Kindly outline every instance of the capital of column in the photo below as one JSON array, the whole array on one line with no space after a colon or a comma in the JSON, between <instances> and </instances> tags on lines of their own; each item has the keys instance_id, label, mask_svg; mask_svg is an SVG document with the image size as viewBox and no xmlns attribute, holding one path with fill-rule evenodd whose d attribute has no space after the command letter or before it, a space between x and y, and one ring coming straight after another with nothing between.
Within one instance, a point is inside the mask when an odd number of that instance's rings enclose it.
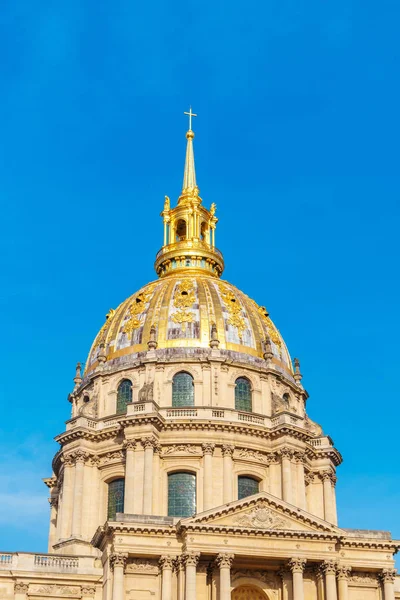
<instances>
[{"instance_id":1,"label":"capital of column","mask_svg":"<svg viewBox=\"0 0 400 600\"><path fill-rule=\"evenodd\" d=\"M84 463L87 461L90 455L86 452L82 450L76 450L75 452L71 453L71 457L75 464L79 462Z\"/></svg>"},{"instance_id":2,"label":"capital of column","mask_svg":"<svg viewBox=\"0 0 400 600\"><path fill-rule=\"evenodd\" d=\"M336 573L338 580L348 580L351 573L352 569L350 566L344 565L338 565L337 567L337 571Z\"/></svg>"},{"instance_id":3,"label":"capital of column","mask_svg":"<svg viewBox=\"0 0 400 600\"><path fill-rule=\"evenodd\" d=\"M185 567L185 563L184 559L182 555L180 555L175 558L173 562L173 568L176 573L183 571Z\"/></svg>"},{"instance_id":4,"label":"capital of column","mask_svg":"<svg viewBox=\"0 0 400 600\"><path fill-rule=\"evenodd\" d=\"M58 506L58 497L51 497L47 499L49 503L51 508L57 508Z\"/></svg>"},{"instance_id":5,"label":"capital of column","mask_svg":"<svg viewBox=\"0 0 400 600\"><path fill-rule=\"evenodd\" d=\"M305 476L305 485L307 486L313 483L314 481L314 473L310 472L307 472Z\"/></svg>"},{"instance_id":6,"label":"capital of column","mask_svg":"<svg viewBox=\"0 0 400 600\"><path fill-rule=\"evenodd\" d=\"M283 459L285 458L290 460L292 459L294 454L293 450L292 450L288 448L283 448L279 450L279 454L282 458Z\"/></svg>"},{"instance_id":7,"label":"capital of column","mask_svg":"<svg viewBox=\"0 0 400 600\"><path fill-rule=\"evenodd\" d=\"M73 466L75 462L73 454L67 454L69 455L64 455L61 457L61 461L64 465L66 467L71 467Z\"/></svg>"},{"instance_id":8,"label":"capital of column","mask_svg":"<svg viewBox=\"0 0 400 600\"><path fill-rule=\"evenodd\" d=\"M137 445L136 440L125 440L123 444L124 449L127 450L135 450Z\"/></svg>"},{"instance_id":9,"label":"capital of column","mask_svg":"<svg viewBox=\"0 0 400 600\"><path fill-rule=\"evenodd\" d=\"M160 557L159 562L160 568L163 570L168 570L166 569L172 570L175 564L176 557L174 556L164 555Z\"/></svg>"},{"instance_id":10,"label":"capital of column","mask_svg":"<svg viewBox=\"0 0 400 600\"><path fill-rule=\"evenodd\" d=\"M222 553L218 554L215 561L219 568L223 568L226 567L231 568L234 558L234 554L226 553Z\"/></svg>"},{"instance_id":11,"label":"capital of column","mask_svg":"<svg viewBox=\"0 0 400 600\"><path fill-rule=\"evenodd\" d=\"M28 593L29 585L22 582L16 582L14 585L14 592L17 593Z\"/></svg>"},{"instance_id":12,"label":"capital of column","mask_svg":"<svg viewBox=\"0 0 400 600\"><path fill-rule=\"evenodd\" d=\"M379 577L383 583L394 583L397 573L398 572L394 569L383 569L381 573L380 572Z\"/></svg>"},{"instance_id":13,"label":"capital of column","mask_svg":"<svg viewBox=\"0 0 400 600\"><path fill-rule=\"evenodd\" d=\"M182 559L186 567L191 566L192 566L196 567L198 563L200 557L200 553L192 552L185 553L187 554L182 555Z\"/></svg>"},{"instance_id":14,"label":"capital of column","mask_svg":"<svg viewBox=\"0 0 400 600\"><path fill-rule=\"evenodd\" d=\"M222 446L222 453L223 457L233 457L233 453L235 448L233 445L229 445L225 444L223 445Z\"/></svg>"},{"instance_id":15,"label":"capital of column","mask_svg":"<svg viewBox=\"0 0 400 600\"><path fill-rule=\"evenodd\" d=\"M337 563L333 560L327 560L322 563L320 567L322 572L326 574L331 574L336 575L337 569Z\"/></svg>"},{"instance_id":16,"label":"capital of column","mask_svg":"<svg viewBox=\"0 0 400 600\"><path fill-rule=\"evenodd\" d=\"M89 464L94 467L98 467L100 463L100 458L96 455L91 455L89 458Z\"/></svg>"},{"instance_id":17,"label":"capital of column","mask_svg":"<svg viewBox=\"0 0 400 600\"><path fill-rule=\"evenodd\" d=\"M332 484L333 482L334 474L330 471L323 471L319 473L320 478L324 481L329 480Z\"/></svg>"},{"instance_id":18,"label":"capital of column","mask_svg":"<svg viewBox=\"0 0 400 600\"><path fill-rule=\"evenodd\" d=\"M157 442L155 438L153 437L142 437L140 441L145 450L150 448L153 449L156 447L157 447Z\"/></svg>"},{"instance_id":19,"label":"capital of column","mask_svg":"<svg viewBox=\"0 0 400 600\"><path fill-rule=\"evenodd\" d=\"M215 444L209 443L204 443L202 444L203 454L205 455L207 454L212 456L215 448Z\"/></svg>"},{"instance_id":20,"label":"capital of column","mask_svg":"<svg viewBox=\"0 0 400 600\"><path fill-rule=\"evenodd\" d=\"M293 573L303 573L304 571L307 560L299 557L295 557L288 561L288 566L292 572Z\"/></svg>"},{"instance_id":21,"label":"capital of column","mask_svg":"<svg viewBox=\"0 0 400 600\"><path fill-rule=\"evenodd\" d=\"M111 568L114 570L117 567L121 567L125 568L127 560L127 555L122 553L112 553L110 557Z\"/></svg>"},{"instance_id":22,"label":"capital of column","mask_svg":"<svg viewBox=\"0 0 400 600\"><path fill-rule=\"evenodd\" d=\"M295 461L300 464L306 464L306 454L303 452L295 452L294 455Z\"/></svg>"}]
</instances>

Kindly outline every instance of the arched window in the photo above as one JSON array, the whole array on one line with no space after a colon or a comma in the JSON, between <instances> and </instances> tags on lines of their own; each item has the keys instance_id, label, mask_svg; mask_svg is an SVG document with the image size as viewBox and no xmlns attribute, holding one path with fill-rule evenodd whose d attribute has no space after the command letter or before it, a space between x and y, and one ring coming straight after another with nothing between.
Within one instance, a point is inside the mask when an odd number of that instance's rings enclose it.
<instances>
[{"instance_id":1,"label":"arched window","mask_svg":"<svg viewBox=\"0 0 400 600\"><path fill-rule=\"evenodd\" d=\"M126 412L126 405L132 401L132 383L129 379L125 379L121 381L118 387L117 394L117 403L116 410L117 414L120 414Z\"/></svg>"},{"instance_id":2,"label":"arched window","mask_svg":"<svg viewBox=\"0 0 400 600\"><path fill-rule=\"evenodd\" d=\"M284 393L283 396L283 400L286 407L289 408L290 402L290 397L288 393Z\"/></svg>"},{"instance_id":3,"label":"arched window","mask_svg":"<svg viewBox=\"0 0 400 600\"><path fill-rule=\"evenodd\" d=\"M187 235L187 229L186 222L184 219L180 219L177 221L176 228L176 241L183 241L186 239Z\"/></svg>"},{"instance_id":4,"label":"arched window","mask_svg":"<svg viewBox=\"0 0 400 600\"><path fill-rule=\"evenodd\" d=\"M239 377L235 383L235 409L239 411L250 412L252 411L252 397L251 386L250 382L247 378L243 377Z\"/></svg>"},{"instance_id":5,"label":"arched window","mask_svg":"<svg viewBox=\"0 0 400 600\"><path fill-rule=\"evenodd\" d=\"M108 505L107 516L108 520L115 520L117 512L124 513L124 492L125 482L124 478L112 480L108 485Z\"/></svg>"},{"instance_id":6,"label":"arched window","mask_svg":"<svg viewBox=\"0 0 400 600\"><path fill-rule=\"evenodd\" d=\"M172 390L172 407L179 407L194 406L194 386L193 377L189 373L185 372L179 372L173 377Z\"/></svg>"},{"instance_id":7,"label":"arched window","mask_svg":"<svg viewBox=\"0 0 400 600\"><path fill-rule=\"evenodd\" d=\"M203 242L204 241L208 242L207 236L208 232L207 223L203 221L201 225L200 232L200 238Z\"/></svg>"},{"instance_id":8,"label":"arched window","mask_svg":"<svg viewBox=\"0 0 400 600\"><path fill-rule=\"evenodd\" d=\"M181 517L189 517L195 514L196 510L196 474L185 472L176 472L168 475L168 516Z\"/></svg>"},{"instance_id":9,"label":"arched window","mask_svg":"<svg viewBox=\"0 0 400 600\"><path fill-rule=\"evenodd\" d=\"M259 481L252 477L246 476L238 476L238 498L239 500L246 497L250 496L259 492Z\"/></svg>"}]
</instances>

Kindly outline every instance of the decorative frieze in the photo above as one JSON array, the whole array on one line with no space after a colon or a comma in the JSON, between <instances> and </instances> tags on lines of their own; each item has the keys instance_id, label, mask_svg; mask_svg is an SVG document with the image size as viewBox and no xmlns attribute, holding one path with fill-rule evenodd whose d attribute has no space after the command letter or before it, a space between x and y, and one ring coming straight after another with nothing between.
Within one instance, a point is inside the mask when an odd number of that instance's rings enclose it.
<instances>
[{"instance_id":1,"label":"decorative frieze","mask_svg":"<svg viewBox=\"0 0 400 600\"><path fill-rule=\"evenodd\" d=\"M34 595L56 597L74 597L81 598L81 586L75 586L52 584L40 584L32 585L32 583L29 587L29 596Z\"/></svg>"},{"instance_id":2,"label":"decorative frieze","mask_svg":"<svg viewBox=\"0 0 400 600\"><path fill-rule=\"evenodd\" d=\"M266 505L259 504L249 512L238 516L234 519L234 523L239 526L243 527L261 529L287 529L288 525L287 521L281 517L275 512L273 511Z\"/></svg>"},{"instance_id":3,"label":"decorative frieze","mask_svg":"<svg viewBox=\"0 0 400 600\"><path fill-rule=\"evenodd\" d=\"M125 569L126 573L134 573L155 574L155 575L159 573L159 568L156 561L140 559L130 559L127 563Z\"/></svg>"},{"instance_id":4,"label":"decorative frieze","mask_svg":"<svg viewBox=\"0 0 400 600\"><path fill-rule=\"evenodd\" d=\"M187 444L176 444L169 446L164 446L162 450L162 456L166 456L174 454L184 454L199 455L203 454L199 446Z\"/></svg>"}]
</instances>

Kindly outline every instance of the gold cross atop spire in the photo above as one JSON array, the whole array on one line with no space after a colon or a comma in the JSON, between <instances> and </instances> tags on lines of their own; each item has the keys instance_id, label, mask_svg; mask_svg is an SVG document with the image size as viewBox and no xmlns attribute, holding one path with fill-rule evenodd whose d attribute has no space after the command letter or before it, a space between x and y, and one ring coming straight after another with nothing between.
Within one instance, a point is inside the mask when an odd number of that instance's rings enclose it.
<instances>
[{"instance_id":1,"label":"gold cross atop spire","mask_svg":"<svg viewBox=\"0 0 400 600\"><path fill-rule=\"evenodd\" d=\"M189 112L184 112L184 114L189 116L189 130L192 130L192 117L197 117L198 115L194 113L192 113L192 109L190 105L190 109Z\"/></svg>"}]
</instances>

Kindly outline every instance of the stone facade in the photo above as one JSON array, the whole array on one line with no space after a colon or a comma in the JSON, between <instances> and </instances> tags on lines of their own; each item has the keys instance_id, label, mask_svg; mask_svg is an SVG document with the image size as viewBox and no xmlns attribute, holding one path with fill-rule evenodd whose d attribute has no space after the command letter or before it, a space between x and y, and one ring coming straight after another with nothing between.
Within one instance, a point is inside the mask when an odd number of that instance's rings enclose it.
<instances>
[{"instance_id":1,"label":"stone facade","mask_svg":"<svg viewBox=\"0 0 400 600\"><path fill-rule=\"evenodd\" d=\"M400 597L400 586L392 560L400 545L386 532L342 529L338 524L335 493L336 471L342 460L330 437L308 415L299 361L292 365L285 344L266 311L227 283L215 285L223 267L222 255L215 249L215 206L209 210L202 208L194 176L193 132L189 132L184 189L175 210L167 200L164 207L165 245L157 255L156 268L165 285L148 285L109 314L92 347L83 377L78 366L70 399L73 412L64 432L57 437L60 448L53 461L53 475L44 481L49 488L50 522L48 554L0 553L0 600L38 600L68 598L74 600L367 600L393 600ZM189 515L171 514L169 477L174 474L192 474L194 511ZM177 405L174 399L174 383L181 372L193 383L188 405ZM245 411L237 404L238 381L248 382L248 405ZM120 486L112 513L110 501L112 484L118 481ZM243 477L255 487L249 496L239 487ZM121 409L119 391L123 382L128 400ZM179 243L174 241L173 223L179 235Z\"/></svg>"}]
</instances>

